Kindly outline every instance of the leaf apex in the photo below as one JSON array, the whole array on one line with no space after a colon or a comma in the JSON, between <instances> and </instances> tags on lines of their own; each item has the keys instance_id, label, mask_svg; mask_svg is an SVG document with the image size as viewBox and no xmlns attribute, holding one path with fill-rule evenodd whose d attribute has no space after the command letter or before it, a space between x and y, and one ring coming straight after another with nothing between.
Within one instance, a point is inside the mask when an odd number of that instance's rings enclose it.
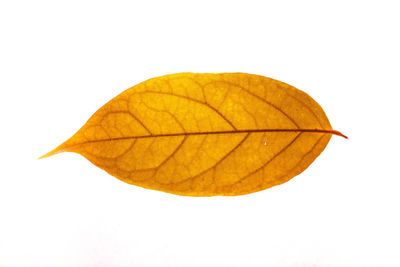
<instances>
[{"instance_id":1,"label":"leaf apex","mask_svg":"<svg viewBox=\"0 0 400 267\"><path fill-rule=\"evenodd\" d=\"M54 155L57 154L61 153L65 151L61 146L58 146L58 147L43 155L38 158L39 159L41 159L49 157Z\"/></svg>"}]
</instances>

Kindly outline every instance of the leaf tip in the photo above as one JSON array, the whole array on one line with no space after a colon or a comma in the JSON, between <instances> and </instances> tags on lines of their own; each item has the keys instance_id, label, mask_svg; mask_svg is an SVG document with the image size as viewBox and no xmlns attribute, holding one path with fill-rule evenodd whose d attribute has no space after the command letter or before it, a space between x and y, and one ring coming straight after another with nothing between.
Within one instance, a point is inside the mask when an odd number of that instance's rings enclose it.
<instances>
[{"instance_id":1,"label":"leaf tip","mask_svg":"<svg viewBox=\"0 0 400 267\"><path fill-rule=\"evenodd\" d=\"M51 156L58 153L59 152L55 152L51 151L37 158L39 159L43 159Z\"/></svg>"},{"instance_id":2,"label":"leaf tip","mask_svg":"<svg viewBox=\"0 0 400 267\"><path fill-rule=\"evenodd\" d=\"M60 146L43 155L38 158L39 159L41 159L49 157L54 155L60 153L64 152L65 150Z\"/></svg>"}]
</instances>

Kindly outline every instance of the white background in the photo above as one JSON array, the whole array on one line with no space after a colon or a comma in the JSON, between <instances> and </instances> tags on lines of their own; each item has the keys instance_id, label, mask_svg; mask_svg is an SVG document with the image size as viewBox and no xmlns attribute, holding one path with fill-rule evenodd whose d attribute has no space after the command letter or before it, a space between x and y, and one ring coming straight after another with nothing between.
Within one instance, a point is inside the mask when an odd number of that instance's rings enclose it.
<instances>
[{"instance_id":1,"label":"white background","mask_svg":"<svg viewBox=\"0 0 400 267\"><path fill-rule=\"evenodd\" d=\"M0 3L0 144L0 266L314 266L400 266L398 254L400 245L399 104L400 21L398 1L171 1L6 1ZM247 72L271 77L293 85L307 92L324 108L334 128L349 136L349 140L334 136L324 152L307 170L286 184L246 196L201 198L182 197L128 185L102 171L77 154L65 153L43 160L36 159L68 138L102 105L124 90L149 78L176 72Z\"/></svg>"}]
</instances>

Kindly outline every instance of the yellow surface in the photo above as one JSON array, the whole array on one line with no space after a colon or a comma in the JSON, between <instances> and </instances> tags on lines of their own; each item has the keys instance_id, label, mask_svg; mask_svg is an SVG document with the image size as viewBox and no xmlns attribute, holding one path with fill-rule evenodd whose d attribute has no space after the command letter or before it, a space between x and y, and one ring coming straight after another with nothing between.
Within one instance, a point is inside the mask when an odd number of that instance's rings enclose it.
<instances>
[{"instance_id":1,"label":"yellow surface","mask_svg":"<svg viewBox=\"0 0 400 267\"><path fill-rule=\"evenodd\" d=\"M151 79L137 85L125 91L100 108L76 134L57 148L43 157L66 151L79 153L96 165L121 180L130 184L180 195L196 196L237 195L252 193L286 182L306 169L325 148L332 134L342 135L332 129L323 109L307 94L287 84L262 76L240 73L203 74L189 73L180 73Z\"/></svg>"}]
</instances>

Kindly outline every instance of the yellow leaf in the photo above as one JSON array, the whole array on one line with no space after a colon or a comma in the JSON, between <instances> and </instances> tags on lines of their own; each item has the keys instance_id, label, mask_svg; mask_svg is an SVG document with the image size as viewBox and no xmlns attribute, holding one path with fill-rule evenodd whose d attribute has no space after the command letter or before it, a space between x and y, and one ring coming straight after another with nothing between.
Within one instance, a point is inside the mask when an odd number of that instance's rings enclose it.
<instances>
[{"instance_id":1,"label":"yellow leaf","mask_svg":"<svg viewBox=\"0 0 400 267\"><path fill-rule=\"evenodd\" d=\"M203 74L191 73L181 73L150 79L123 92L99 109L75 135L55 149L42 157L66 151L79 153L96 165L124 182L147 188L188 196L240 195L255 192L286 182L306 169L325 148L333 134L345 136L332 128L322 108L307 94L287 84L263 76L241 73Z\"/></svg>"}]
</instances>

